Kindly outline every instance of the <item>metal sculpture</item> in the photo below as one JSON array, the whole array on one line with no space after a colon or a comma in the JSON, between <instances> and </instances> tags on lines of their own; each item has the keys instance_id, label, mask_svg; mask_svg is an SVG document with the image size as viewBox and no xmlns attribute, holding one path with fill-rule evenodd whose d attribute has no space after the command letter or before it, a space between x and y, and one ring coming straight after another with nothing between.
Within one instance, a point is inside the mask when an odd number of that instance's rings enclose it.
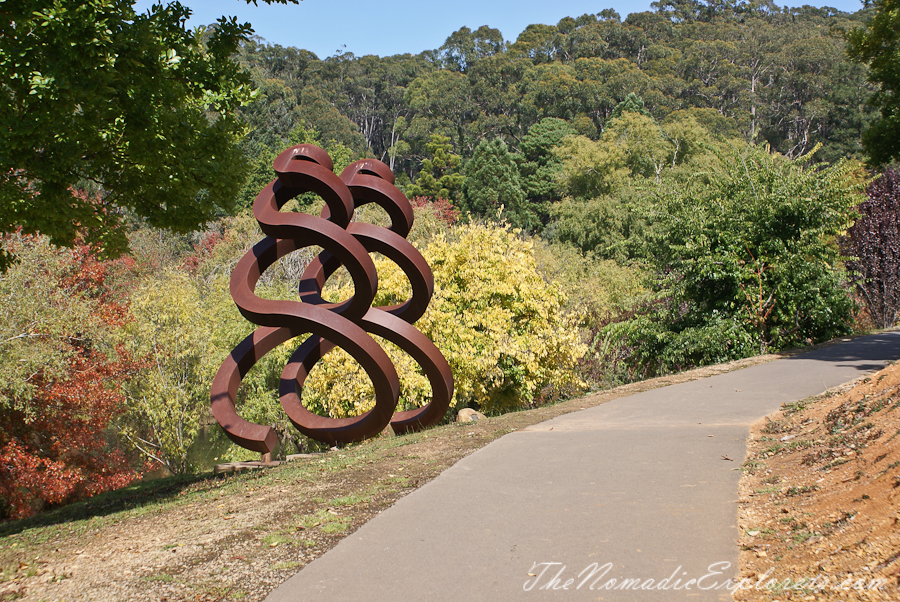
<instances>
[{"instance_id":1,"label":"metal sculpture","mask_svg":"<svg viewBox=\"0 0 900 602\"><path fill-rule=\"evenodd\" d=\"M375 160L356 161L335 176L330 156L318 146L303 144L286 149L273 162L277 177L257 196L252 209L265 237L237 263L230 281L230 293L243 316L260 327L241 342L221 365L211 387L211 408L214 416L230 439L244 448L270 454L277 440L273 427L248 422L238 415L234 402L243 377L269 351L292 338L309 335L294 352L281 375L279 391L281 405L296 428L309 437L333 445L359 441L378 434L389 424L398 435L434 425L445 415L453 393L453 378L449 364L435 345L412 325L425 311L433 292L433 277L428 264L407 238L413 222L413 211L405 195L393 185L394 177L387 165ZM375 389L375 407L360 416L340 419L319 416L306 409L301 402L302 390L309 372L322 357L336 346L348 352L366 371ZM255 287L264 270L292 251L315 245L324 249L300 276L298 301L265 300L255 295ZM410 411L394 412L399 398L399 379L391 360L370 334L389 340L416 360L431 383L432 399L428 405ZM369 252L379 252L395 262L405 272L412 286L412 295L403 305L371 307L377 288L377 274ZM329 277L343 265L354 282L354 295L341 303L327 303L322 297L322 288ZM305 192L316 192L326 203L320 216L279 211L287 201ZM390 229L351 220L355 209L369 202L381 206L391 219Z\"/></svg>"}]
</instances>

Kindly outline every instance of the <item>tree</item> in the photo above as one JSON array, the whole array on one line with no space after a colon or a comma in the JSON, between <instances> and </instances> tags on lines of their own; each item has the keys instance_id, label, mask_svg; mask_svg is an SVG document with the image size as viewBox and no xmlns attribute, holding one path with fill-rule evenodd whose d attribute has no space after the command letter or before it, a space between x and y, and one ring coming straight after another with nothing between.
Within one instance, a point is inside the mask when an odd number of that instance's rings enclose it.
<instances>
[{"instance_id":1,"label":"tree","mask_svg":"<svg viewBox=\"0 0 900 602\"><path fill-rule=\"evenodd\" d=\"M22 0L0 7L0 132L0 233L10 233L21 227L25 233L43 232L56 244L70 247L79 235L110 253L122 251L128 244L120 226L126 209L155 225L188 231L230 208L243 174L241 154L235 144L243 130L233 111L251 99L250 79L231 58L252 28L222 17L212 29L185 30L190 11L178 2L154 5L147 13L136 15L130 0ZM100 203L71 194L71 189L87 183L104 190ZM3 254L1 267L10 259Z\"/></svg>"},{"instance_id":2,"label":"tree","mask_svg":"<svg viewBox=\"0 0 900 602\"><path fill-rule=\"evenodd\" d=\"M889 328L895 324L900 314L900 173L895 169L888 169L866 189L867 199L856 208L860 215L842 240L842 252L848 256L847 267L876 327Z\"/></svg>"},{"instance_id":3,"label":"tree","mask_svg":"<svg viewBox=\"0 0 900 602\"><path fill-rule=\"evenodd\" d=\"M523 118L522 95L518 87L526 71L533 67L531 61L523 58L512 58L508 52L478 60L467 73L473 100L477 107L472 130L483 136L502 136L507 140L520 139L529 125L531 117Z\"/></svg>"},{"instance_id":4,"label":"tree","mask_svg":"<svg viewBox=\"0 0 900 602\"><path fill-rule=\"evenodd\" d=\"M580 102L577 95L578 83L575 70L572 66L556 62L537 65L527 71L522 79L521 88L523 95L521 102L522 111L526 114L532 124L544 117L555 117L565 119L571 119L577 114Z\"/></svg>"},{"instance_id":5,"label":"tree","mask_svg":"<svg viewBox=\"0 0 900 602\"><path fill-rule=\"evenodd\" d=\"M353 160L354 154L350 149L333 139L327 144L321 140L321 135L313 128L307 127L305 120L300 119L296 126L286 132L282 144L261 149L255 157L248 161L248 175L244 184L238 193L235 206L239 210L249 210L258 195L274 178L273 163L276 157L287 147L302 144L313 144L323 147L329 154L333 161L335 173L339 173ZM298 202L302 205L306 205L315 201L318 197L313 193L305 193L298 198Z\"/></svg>"},{"instance_id":6,"label":"tree","mask_svg":"<svg viewBox=\"0 0 900 602\"><path fill-rule=\"evenodd\" d=\"M468 223L434 236L421 251L434 273L435 289L427 311L415 326L435 343L450 363L454 377L453 410L474 406L487 413L499 413L536 405L549 397L578 390L581 384L576 372L577 361L585 352L573 317L564 311L565 297L556 284L546 282L537 269L533 244L509 228ZM304 402L310 408L337 418L358 414L372 407L371 382L360 366L342 350L335 349L319 362L304 386ZM411 408L427 403L431 396L428 381L404 352L390 346L386 350L398 369L401 381L401 408ZM380 288L372 305L390 305L408 297L408 281L398 266L387 258L375 258ZM346 284L329 298L336 300L352 295L352 284Z\"/></svg>"},{"instance_id":7,"label":"tree","mask_svg":"<svg viewBox=\"0 0 900 602\"><path fill-rule=\"evenodd\" d=\"M124 259L114 263L98 261L88 246L78 245L70 251L53 248L45 237L16 234L7 235L3 242L20 260L0 276L0 297L3 307L0 322L0 515L16 518L32 514L46 505L60 504L126 485L140 475L128 455L109 441L110 427L125 405L120 383L129 380L137 367L128 354L113 345L112 333L128 316L109 284L110 276L127 266Z\"/></svg>"},{"instance_id":8,"label":"tree","mask_svg":"<svg viewBox=\"0 0 900 602\"><path fill-rule=\"evenodd\" d=\"M540 224L536 212L524 202L525 197L516 165L504 142L498 138L491 141L482 141L476 148L472 157L466 164L464 169L465 181L462 188L461 209L475 215L495 219L500 216L515 227L534 228Z\"/></svg>"},{"instance_id":9,"label":"tree","mask_svg":"<svg viewBox=\"0 0 900 602\"><path fill-rule=\"evenodd\" d=\"M406 88L405 101L413 111L413 116L410 122L410 133L426 141L430 135L437 134L448 137L456 148L464 148L469 140L467 126L470 121L474 108L471 86L465 74L440 69L417 78Z\"/></svg>"},{"instance_id":10,"label":"tree","mask_svg":"<svg viewBox=\"0 0 900 602\"><path fill-rule=\"evenodd\" d=\"M540 206L541 221L546 223L549 203L558 198L559 178L562 172L562 162L553 152L562 142L565 137L576 134L576 130L567 121L557 118L545 118L530 128L521 143L522 160L519 169L523 181L522 185L530 204Z\"/></svg>"},{"instance_id":11,"label":"tree","mask_svg":"<svg viewBox=\"0 0 900 602\"><path fill-rule=\"evenodd\" d=\"M587 198L610 194L625 184L629 175L629 171L626 166L626 151L622 146L614 144L605 144L597 143L583 136L567 136L552 152L562 162L561 188L569 194L576 197Z\"/></svg>"},{"instance_id":12,"label":"tree","mask_svg":"<svg viewBox=\"0 0 900 602\"><path fill-rule=\"evenodd\" d=\"M479 60L486 57L496 55L504 49L505 43L499 30L483 25L473 32L467 27L463 27L449 36L439 50L445 67L454 71L465 72Z\"/></svg>"},{"instance_id":13,"label":"tree","mask_svg":"<svg viewBox=\"0 0 900 602\"><path fill-rule=\"evenodd\" d=\"M187 453L209 411L209 391L216 365L224 351L212 345L215 319L205 308L199 286L183 271L167 268L155 278L149 278L131 296L131 310L135 318L122 332L125 344L134 357L146 358L147 366L130 383L128 389L127 415L121 421L120 432L147 460L178 474L190 471Z\"/></svg>"},{"instance_id":14,"label":"tree","mask_svg":"<svg viewBox=\"0 0 900 602\"><path fill-rule=\"evenodd\" d=\"M447 199L453 201L457 200L465 178L459 171L461 166L461 157L452 153L452 145L449 138L434 133L426 147L432 158L423 160L421 170L414 184L407 187L407 194L412 197L421 196Z\"/></svg>"},{"instance_id":15,"label":"tree","mask_svg":"<svg viewBox=\"0 0 900 602\"><path fill-rule=\"evenodd\" d=\"M515 43L510 46L509 51L512 55L525 57L531 60L536 64L552 62L558 53L558 43L559 33L556 27L543 24L531 24L519 35Z\"/></svg>"},{"instance_id":16,"label":"tree","mask_svg":"<svg viewBox=\"0 0 900 602\"><path fill-rule=\"evenodd\" d=\"M900 0L874 0L875 14L866 28L856 28L847 35L848 53L852 59L869 64L869 80L881 86L872 99L873 104L881 108L881 119L877 121L864 133L863 142L871 161L877 165L900 159Z\"/></svg>"},{"instance_id":17,"label":"tree","mask_svg":"<svg viewBox=\"0 0 900 602\"><path fill-rule=\"evenodd\" d=\"M621 338L630 349L633 364L650 373L728 360L780 348L808 344L848 332L852 304L840 280L835 239L849 224L862 186L855 163L843 161L820 169L807 168L811 155L794 160L767 153L767 149L752 146L720 154L718 164L677 187L661 187L647 216L659 222L652 241L654 266L660 276L659 302L637 317L607 330L611 338Z\"/></svg>"},{"instance_id":18,"label":"tree","mask_svg":"<svg viewBox=\"0 0 900 602\"><path fill-rule=\"evenodd\" d=\"M650 78L631 61L624 59L607 60L600 58L581 58L575 61L574 66L579 80L578 93L581 100L582 107L591 118L597 130L601 131L614 110L637 90L643 92L649 86ZM643 102L636 99L640 104L643 108Z\"/></svg>"},{"instance_id":19,"label":"tree","mask_svg":"<svg viewBox=\"0 0 900 602\"><path fill-rule=\"evenodd\" d=\"M663 168L674 162L672 158L676 151L675 146L667 138L664 131L651 116L629 108L622 111L619 116L611 118L604 133L600 144L615 145L625 151L625 165L630 169L632 177L655 178L659 183ZM631 101L631 96L619 106L625 105Z\"/></svg>"},{"instance_id":20,"label":"tree","mask_svg":"<svg viewBox=\"0 0 900 602\"><path fill-rule=\"evenodd\" d=\"M605 259L612 259L624 265L639 256L648 226L639 213L633 210L631 199L622 199L615 196L605 195L585 200L566 198L552 207L553 220L548 229L555 242L563 243L575 247L583 254Z\"/></svg>"}]
</instances>

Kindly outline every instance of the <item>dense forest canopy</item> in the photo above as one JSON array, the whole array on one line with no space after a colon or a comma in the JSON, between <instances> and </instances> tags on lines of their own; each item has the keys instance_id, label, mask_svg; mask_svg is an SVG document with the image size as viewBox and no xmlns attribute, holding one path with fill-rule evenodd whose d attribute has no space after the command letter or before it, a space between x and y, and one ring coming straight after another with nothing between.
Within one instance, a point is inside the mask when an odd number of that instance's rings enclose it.
<instances>
[{"instance_id":1,"label":"dense forest canopy","mask_svg":"<svg viewBox=\"0 0 900 602\"><path fill-rule=\"evenodd\" d=\"M499 31L486 25L452 32L441 47L427 52L383 57L339 53L323 59L305 50L252 40L242 46L239 59L259 88L260 98L244 112L251 129L244 148L250 157L287 145L290 131L301 123L319 133L323 141L333 140L360 154L371 154L414 180L428 154L427 146L434 134L448 137L454 153L468 161L481 141L500 138L512 152L518 152L529 129L547 116L565 120L586 137L596 140L603 134L616 107L632 94L639 97L649 115L660 122L676 111L689 111L711 132L766 143L787 157L797 157L822 144L816 160L830 161L859 154L861 134L875 113L867 103L874 90L867 80L867 66L848 61L843 33L866 22L870 10L849 14L829 8L781 8L771 2L705 2L677 0L654 3L654 11L630 14L624 20L613 9L563 19L556 25L530 25L513 41L505 41Z\"/></svg>"}]
</instances>

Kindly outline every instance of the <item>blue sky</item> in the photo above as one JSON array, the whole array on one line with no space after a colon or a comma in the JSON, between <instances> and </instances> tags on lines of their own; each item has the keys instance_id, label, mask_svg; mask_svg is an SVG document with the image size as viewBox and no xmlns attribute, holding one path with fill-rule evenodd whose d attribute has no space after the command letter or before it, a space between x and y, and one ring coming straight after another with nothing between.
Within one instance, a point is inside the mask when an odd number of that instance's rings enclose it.
<instances>
[{"instance_id":1,"label":"blue sky","mask_svg":"<svg viewBox=\"0 0 900 602\"><path fill-rule=\"evenodd\" d=\"M195 13L189 23L191 27L213 23L220 15L237 16L240 22L250 22L258 35L271 43L308 49L323 59L340 50L360 55L373 54L383 56L404 53L416 53L439 47L451 33L464 26L475 29L484 24L499 29L506 40L514 40L527 25L534 23L555 24L566 16L576 17L586 13L597 13L606 8L614 8L624 19L629 13L649 10L651 0L568 0L561 2L542 0L446 0L439 2L416 0L304 0L298 5L267 5L261 0L258 7L239 0L180 0ZM830 6L850 13L863 7L861 0L813 0L805 2L776 0L776 4L792 6ZM134 6L142 13L153 4L153 0L140 0Z\"/></svg>"}]
</instances>

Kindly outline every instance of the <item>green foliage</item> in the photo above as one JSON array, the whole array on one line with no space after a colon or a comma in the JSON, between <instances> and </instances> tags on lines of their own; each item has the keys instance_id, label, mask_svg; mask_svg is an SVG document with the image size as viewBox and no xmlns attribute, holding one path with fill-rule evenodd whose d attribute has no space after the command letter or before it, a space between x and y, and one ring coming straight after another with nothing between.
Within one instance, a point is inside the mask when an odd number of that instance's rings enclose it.
<instances>
[{"instance_id":1,"label":"green foliage","mask_svg":"<svg viewBox=\"0 0 900 602\"><path fill-rule=\"evenodd\" d=\"M63 503L125 485L139 476L130 458L117 447L108 425L121 412L124 400L119 383L129 379L135 367L128 356L113 345L115 331L127 314L110 285L111 275L125 266L125 262L98 261L88 246L62 250L50 245L46 237L13 234L4 241L19 260L0 276L0 435L0 515L7 517L27 516L46 505Z\"/></svg>"},{"instance_id":2,"label":"green foliage","mask_svg":"<svg viewBox=\"0 0 900 602\"><path fill-rule=\"evenodd\" d=\"M456 71L465 72L479 60L496 54L504 49L505 43L499 30L484 26L480 26L474 33L467 27L463 27L449 36L439 50L444 66L448 69Z\"/></svg>"},{"instance_id":3,"label":"green foliage","mask_svg":"<svg viewBox=\"0 0 900 602\"><path fill-rule=\"evenodd\" d=\"M409 197L417 196L430 197L435 199L444 198L453 201L458 199L465 177L459 173L461 165L461 157L452 153L453 147L448 137L437 134L432 134L430 143L426 145L428 153L432 158L422 160L422 169L414 183L408 186L406 191Z\"/></svg>"},{"instance_id":4,"label":"green foliage","mask_svg":"<svg viewBox=\"0 0 900 602\"><path fill-rule=\"evenodd\" d=\"M646 257L646 238L658 220L647 217L646 207L649 194L659 186L676 187L702 173L714 168L718 160L715 150L723 144L698 122L691 111L680 111L670 114L660 125L651 117L628 110L618 118L610 119L600 140L595 142L583 137L571 137L564 140L557 153L562 163L559 185L571 195L552 208L553 222L546 233L556 240L574 245L586 253L594 253L601 257L625 261Z\"/></svg>"},{"instance_id":5,"label":"green foliage","mask_svg":"<svg viewBox=\"0 0 900 602\"><path fill-rule=\"evenodd\" d=\"M188 472L187 452L208 413L210 385L221 357L221 350L212 345L215 317L204 305L198 285L184 272L169 268L164 270L155 277L147 279L131 296L131 311L135 319L122 330L123 343L135 357L144 358L146 366L128 385L127 413L120 424L120 432L142 454L176 474Z\"/></svg>"},{"instance_id":6,"label":"green foliage","mask_svg":"<svg viewBox=\"0 0 900 602\"><path fill-rule=\"evenodd\" d=\"M610 119L618 119L628 112L636 113L647 117L651 116L645 107L644 101L639 96L632 92L614 108L610 116Z\"/></svg>"},{"instance_id":7,"label":"green foliage","mask_svg":"<svg viewBox=\"0 0 900 602\"><path fill-rule=\"evenodd\" d=\"M546 281L556 283L566 297L566 310L577 314L583 327L593 328L630 309L646 295L646 270L638 264L624 265L613 260L600 258L592 254L585 255L578 249L568 244L556 242L549 243L536 238L535 245L535 256L538 269Z\"/></svg>"},{"instance_id":8,"label":"green foliage","mask_svg":"<svg viewBox=\"0 0 900 602\"><path fill-rule=\"evenodd\" d=\"M546 233L552 240L578 248L583 254L593 254L601 258L615 260L623 263L644 257L646 253L645 239L650 227L639 208L645 201L645 193L634 189L624 189L615 196L606 195L586 200L582 200L569 197L554 206L552 212L553 220Z\"/></svg>"},{"instance_id":9,"label":"green foliage","mask_svg":"<svg viewBox=\"0 0 900 602\"><path fill-rule=\"evenodd\" d=\"M527 58L537 64L549 62L556 58L557 50L555 43L555 39L557 35L557 29L553 26L542 24L531 24L519 35L515 43L510 46L510 54Z\"/></svg>"},{"instance_id":10,"label":"green foliage","mask_svg":"<svg viewBox=\"0 0 900 602\"><path fill-rule=\"evenodd\" d=\"M637 380L671 372L685 370L697 366L713 364L751 356L759 352L759 347L752 334L735 319L716 314L707 317L698 324L678 327L668 326L663 322L671 317L671 307L652 308L645 314L636 316L628 320L612 323L601 331L593 342L592 349L613 373L622 372L625 380Z\"/></svg>"},{"instance_id":11,"label":"green foliage","mask_svg":"<svg viewBox=\"0 0 900 602\"><path fill-rule=\"evenodd\" d=\"M466 164L463 172L465 177L459 206L462 211L471 213L475 216L506 220L516 227L533 228L539 224L538 217L532 208L525 203L525 195L522 188L517 167L511 154L501 139L480 142L472 157Z\"/></svg>"},{"instance_id":12,"label":"green foliage","mask_svg":"<svg viewBox=\"0 0 900 602\"><path fill-rule=\"evenodd\" d=\"M177 2L157 5L138 16L128 0L99 0L87 3L74 0L28 0L4 4L4 18L0 30L0 125L4 141L0 146L0 232L12 232L20 225L25 233L42 232L55 244L72 246L78 232L110 253L122 252L127 242L120 226L124 208L153 224L187 231L230 209L245 170L236 143L243 130L233 111L252 97L248 79L231 59L239 44L251 31L248 25L222 18L212 30L185 31L183 23L190 11ZM72 195L71 189L86 180L100 185L104 192L102 201Z\"/></svg>"},{"instance_id":13,"label":"green foliage","mask_svg":"<svg viewBox=\"0 0 900 602\"><path fill-rule=\"evenodd\" d=\"M260 149L257 155L249 161L247 178L238 194L235 205L237 210L250 210L258 194L275 178L273 167L274 159L287 147L299 144L315 144L324 147L332 159L335 173L339 173L354 160L354 154L351 149L333 139L327 144L322 142L319 133L307 125L305 121L301 119L289 132L283 144L279 146ZM315 195L308 193L301 196L297 201L302 207L315 202Z\"/></svg>"},{"instance_id":14,"label":"green foliage","mask_svg":"<svg viewBox=\"0 0 900 602\"><path fill-rule=\"evenodd\" d=\"M598 144L584 136L571 136L564 139L561 145L555 148L553 152L563 164L560 177L563 190L573 197L588 198L610 194L625 185L630 172L625 165L626 159L625 149L617 145Z\"/></svg>"},{"instance_id":15,"label":"green foliage","mask_svg":"<svg viewBox=\"0 0 900 602\"><path fill-rule=\"evenodd\" d=\"M319 89L311 87L305 87L299 95L299 105L297 109L297 115L300 120L319 133L323 141L334 141L360 154L365 153L366 147L365 140L355 123L337 109Z\"/></svg>"},{"instance_id":16,"label":"green foliage","mask_svg":"<svg viewBox=\"0 0 900 602\"><path fill-rule=\"evenodd\" d=\"M532 126L522 140L520 148L522 156L519 167L523 187L529 206L537 213L541 223L545 225L549 219L549 205L559 198L559 182L562 169L562 162L553 152L566 137L577 133L575 128L563 119L548 117Z\"/></svg>"},{"instance_id":17,"label":"green foliage","mask_svg":"<svg viewBox=\"0 0 900 602\"><path fill-rule=\"evenodd\" d=\"M374 156L389 163L402 189L421 197L411 238L433 265L437 287L430 311L417 325L443 349L457 374L456 408L469 404L493 413L538 403L589 381L592 386L817 340L845 331L850 307L841 279L833 237L844 229L861 180L841 158L858 155L860 136L877 111L867 103L873 93L884 118L864 138L874 162L895 156L896 0L878 0L875 9L852 14L826 9L670 1L622 20L612 10L527 28L511 47L494 28L458 29L437 51L391 57L314 54L245 38L250 29L231 20L189 34L182 26L187 10L173 2L136 16L126 0L26 0L2 9L13 16L0 25L0 227L3 264L18 252L21 260L0 283L5 313L0 332L0 405L38 426L35 391L47 389L39 375L84 368L80 386L101 396L102 374L121 369L111 346L120 340L144 363L134 379L108 390L107 410L126 385L130 398L120 426L135 444L176 471L190 470L185 451L207 417L208 387L218 363L253 327L240 316L227 291L233 263L263 235L247 212L221 221L202 234L186 232L235 206L245 209L272 178L271 159L290 143L321 142L340 169L355 157ZM60 243L71 242L77 229L109 251L125 249L125 218L135 263L108 275L131 294L134 321L127 326L98 319L96 289L72 288L69 261L42 238L35 256L15 229L41 230ZM343 417L363 411L372 400L369 381L350 358L335 350L313 372L303 399L320 413ZM245 379L236 403L245 418L276 427L285 450L304 444L278 408L277 377L296 340L266 355ZM257 291L266 298L295 299L295 283L316 251L308 248L284 258L263 275ZM402 409L424 404L430 387L410 357L384 344L403 376ZM454 226L447 198L481 216L540 231L552 242L532 241L504 226ZM403 301L409 284L395 264L376 256L380 274L379 303ZM341 270L327 282L326 294L343 298L353 293L346 273ZM857 64L848 61L839 31L862 26L870 14L876 18L848 37ZM305 194L287 208L316 212L322 201ZM356 218L386 224L385 212L366 205ZM18 448L8 447L5 465L21 464ZM792 161L822 143L815 160ZM30 463L32 478L50 464ZM148 224L172 226L178 233L144 227ZM767 155L765 142L784 156ZM245 171L251 178L235 195Z\"/></svg>"},{"instance_id":18,"label":"green foliage","mask_svg":"<svg viewBox=\"0 0 900 602\"><path fill-rule=\"evenodd\" d=\"M500 412L540 402L543 395L553 396L581 386L574 367L584 351L571 317L563 311L564 298L556 284L545 282L537 272L532 245L507 228L467 225L458 228L453 237L440 237L423 249L423 254L434 272L436 292L428 311L417 325L441 349L453 368L456 381L456 408L475 403L485 412Z\"/></svg>"},{"instance_id":19,"label":"green foliage","mask_svg":"<svg viewBox=\"0 0 900 602\"><path fill-rule=\"evenodd\" d=\"M111 353L110 328L101 318L97 302L90 289L81 290L69 285L78 267L71 251L61 251L43 237L30 237L17 234L5 237L4 243L19 260L0 276L0 303L2 315L0 322L0 384L0 407L13 408L23 412L27 419L32 411L30 404L36 392L36 382L42 374L65 375L79 348L75 343L91 345L99 352Z\"/></svg>"},{"instance_id":20,"label":"green foliage","mask_svg":"<svg viewBox=\"0 0 900 602\"><path fill-rule=\"evenodd\" d=\"M792 161L753 146L720 155L720 168L678 187L661 187L656 193L650 214L661 223L652 240L653 257L660 276L658 301L643 314L606 330L611 338L622 337L631 351L631 366L651 373L708 362L741 357L770 349L811 343L847 332L853 306L841 281L834 238L848 226L862 186L855 164L846 162L819 169L809 167L810 155Z\"/></svg>"},{"instance_id":21,"label":"green foliage","mask_svg":"<svg viewBox=\"0 0 900 602\"><path fill-rule=\"evenodd\" d=\"M531 25L509 46L493 28L461 29L451 34L440 48L415 55L379 57L339 53L322 61L307 51L249 42L242 48L240 61L250 69L265 102L244 112L262 140L282 136L301 118L323 134L323 140L335 139L355 151L382 159L414 181L432 134L448 137L465 164L481 140L501 139L513 150L519 149L529 129L548 116L565 120L580 134L595 141L613 119L632 113L653 117L663 127L671 113L688 112L713 135L764 142L791 158L807 152L819 142L824 145L817 160L831 161L859 154L859 137L874 112L866 103L874 90L866 81L866 67L848 61L842 39L833 33L861 24L867 12L851 14L830 10L719 3L688 12L705 15L702 20L681 20L666 8L629 15L623 22L609 12L562 18L557 25Z\"/></svg>"},{"instance_id":22,"label":"green foliage","mask_svg":"<svg viewBox=\"0 0 900 602\"><path fill-rule=\"evenodd\" d=\"M881 109L881 119L875 122L865 133L863 141L872 163L881 164L900 159L900 0L874 0L875 13L865 28L856 28L847 35L849 55L855 60L869 64L869 80L881 86L872 98L872 103Z\"/></svg>"},{"instance_id":23,"label":"green foliage","mask_svg":"<svg viewBox=\"0 0 900 602\"><path fill-rule=\"evenodd\" d=\"M664 132L651 116L628 110L608 122L608 126L602 137L601 144L615 145L624 151L624 166L628 168L632 177L654 178L659 182L663 169L673 162L674 146L667 138Z\"/></svg>"},{"instance_id":24,"label":"green foliage","mask_svg":"<svg viewBox=\"0 0 900 602\"><path fill-rule=\"evenodd\" d=\"M661 125L650 116L632 111L626 111L619 117L610 119L599 144L613 145L624 151L624 166L630 170L631 177L653 179L657 184L661 181L664 170L672 170L698 155L707 154L707 149L714 141L710 133L697 122L690 113L678 112L670 114Z\"/></svg>"},{"instance_id":25,"label":"green foliage","mask_svg":"<svg viewBox=\"0 0 900 602\"><path fill-rule=\"evenodd\" d=\"M473 101L469 82L465 74L443 70L437 70L418 77L407 86L404 97L404 102L413 113L413 117L410 121L408 133L424 141L436 142L435 136L440 136L447 139L443 144L451 141L456 148L464 148L469 137L467 125L471 121L475 107ZM429 149L428 151L433 157L435 151Z\"/></svg>"}]
</instances>

